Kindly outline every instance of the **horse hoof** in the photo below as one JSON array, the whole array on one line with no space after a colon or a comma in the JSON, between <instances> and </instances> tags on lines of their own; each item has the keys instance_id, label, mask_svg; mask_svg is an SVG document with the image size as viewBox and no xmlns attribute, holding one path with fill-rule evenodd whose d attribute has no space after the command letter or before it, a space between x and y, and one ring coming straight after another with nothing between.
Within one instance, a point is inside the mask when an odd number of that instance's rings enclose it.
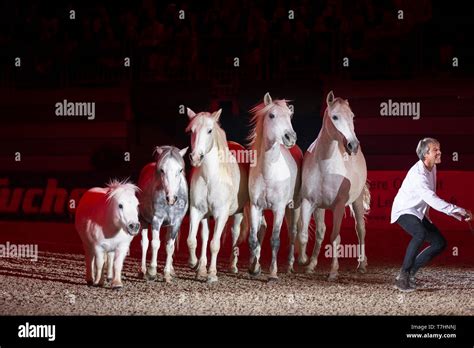
<instances>
[{"instance_id":1,"label":"horse hoof","mask_svg":"<svg viewBox=\"0 0 474 348\"><path fill-rule=\"evenodd\" d=\"M153 274L147 273L145 278L147 279L145 280L153 281L157 279L157 275L155 274Z\"/></svg>"},{"instance_id":2,"label":"horse hoof","mask_svg":"<svg viewBox=\"0 0 474 348\"><path fill-rule=\"evenodd\" d=\"M304 266L307 265L308 261L308 259L309 258L306 257L298 259L298 263L300 266Z\"/></svg>"},{"instance_id":3,"label":"horse hoof","mask_svg":"<svg viewBox=\"0 0 474 348\"><path fill-rule=\"evenodd\" d=\"M198 261L189 260L188 262L188 266L193 270L196 270L198 266Z\"/></svg>"},{"instance_id":4,"label":"horse hoof","mask_svg":"<svg viewBox=\"0 0 474 348\"><path fill-rule=\"evenodd\" d=\"M249 267L249 274L252 276L259 276L261 273L261 267L257 260L253 265Z\"/></svg>"},{"instance_id":5,"label":"horse hoof","mask_svg":"<svg viewBox=\"0 0 474 348\"><path fill-rule=\"evenodd\" d=\"M259 276L261 273L261 269L259 268L255 270L249 269L249 274L254 277Z\"/></svg>"},{"instance_id":6,"label":"horse hoof","mask_svg":"<svg viewBox=\"0 0 474 348\"><path fill-rule=\"evenodd\" d=\"M109 282L111 282L113 278L112 277L108 278L110 277L107 277L107 282L111 283Z\"/></svg>"},{"instance_id":7,"label":"horse hoof","mask_svg":"<svg viewBox=\"0 0 474 348\"><path fill-rule=\"evenodd\" d=\"M238 268L235 266L231 266L230 268L230 272L234 274L237 274L238 272Z\"/></svg>"},{"instance_id":8,"label":"horse hoof","mask_svg":"<svg viewBox=\"0 0 474 348\"><path fill-rule=\"evenodd\" d=\"M288 268L290 269L287 270L287 274L294 274L296 273L294 267L292 266Z\"/></svg>"},{"instance_id":9,"label":"horse hoof","mask_svg":"<svg viewBox=\"0 0 474 348\"><path fill-rule=\"evenodd\" d=\"M216 283L218 281L218 277L215 275L209 275L207 278L207 283L210 284Z\"/></svg>"},{"instance_id":10,"label":"horse hoof","mask_svg":"<svg viewBox=\"0 0 474 348\"><path fill-rule=\"evenodd\" d=\"M165 276L164 274L164 282L169 284L170 283L172 282L172 278L170 274L166 274Z\"/></svg>"},{"instance_id":11,"label":"horse hoof","mask_svg":"<svg viewBox=\"0 0 474 348\"><path fill-rule=\"evenodd\" d=\"M314 268L310 267L306 267L305 269L305 273L308 274L314 274L315 272Z\"/></svg>"},{"instance_id":12,"label":"horse hoof","mask_svg":"<svg viewBox=\"0 0 474 348\"><path fill-rule=\"evenodd\" d=\"M276 275L272 275L270 274L268 278L268 282L272 282L280 280L279 279L279 277L275 274Z\"/></svg>"},{"instance_id":13,"label":"horse hoof","mask_svg":"<svg viewBox=\"0 0 474 348\"><path fill-rule=\"evenodd\" d=\"M198 270L196 274L196 279L205 278L207 278L208 277L207 270Z\"/></svg>"},{"instance_id":14,"label":"horse hoof","mask_svg":"<svg viewBox=\"0 0 474 348\"><path fill-rule=\"evenodd\" d=\"M89 280L88 282L87 280L87 286L91 287L94 286L94 285L93 281Z\"/></svg>"},{"instance_id":15,"label":"horse hoof","mask_svg":"<svg viewBox=\"0 0 474 348\"><path fill-rule=\"evenodd\" d=\"M361 274L365 274L367 273L367 269L364 267L358 267L357 270L357 272Z\"/></svg>"},{"instance_id":16,"label":"horse hoof","mask_svg":"<svg viewBox=\"0 0 474 348\"><path fill-rule=\"evenodd\" d=\"M112 285L112 290L121 290L123 289L123 285L121 284L114 284L116 285Z\"/></svg>"},{"instance_id":17,"label":"horse hoof","mask_svg":"<svg viewBox=\"0 0 474 348\"><path fill-rule=\"evenodd\" d=\"M328 281L336 281L338 278L338 274L336 273L330 273L328 277Z\"/></svg>"}]
</instances>

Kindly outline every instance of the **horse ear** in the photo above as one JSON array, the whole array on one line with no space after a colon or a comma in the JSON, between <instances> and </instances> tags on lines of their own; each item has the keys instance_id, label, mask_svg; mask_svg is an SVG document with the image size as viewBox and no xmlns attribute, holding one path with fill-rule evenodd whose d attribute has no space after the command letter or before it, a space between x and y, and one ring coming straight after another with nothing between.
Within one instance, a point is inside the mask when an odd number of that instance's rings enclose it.
<instances>
[{"instance_id":1,"label":"horse ear","mask_svg":"<svg viewBox=\"0 0 474 348\"><path fill-rule=\"evenodd\" d=\"M181 157L185 157L184 156L186 153L189 147L185 147L187 148L184 148L180 150L179 151L179 155L180 153Z\"/></svg>"},{"instance_id":2,"label":"horse ear","mask_svg":"<svg viewBox=\"0 0 474 348\"><path fill-rule=\"evenodd\" d=\"M212 114L212 115L216 122L218 122L220 118L222 112L222 108L220 109Z\"/></svg>"},{"instance_id":3,"label":"horse ear","mask_svg":"<svg viewBox=\"0 0 474 348\"><path fill-rule=\"evenodd\" d=\"M265 106L266 106L272 103L272 99L269 93L270 92L267 92L264 97L264 102Z\"/></svg>"},{"instance_id":4,"label":"horse ear","mask_svg":"<svg viewBox=\"0 0 474 348\"><path fill-rule=\"evenodd\" d=\"M154 151L153 154L156 154L156 158L157 158L163 153L164 149L162 147L156 146Z\"/></svg>"},{"instance_id":5,"label":"horse ear","mask_svg":"<svg viewBox=\"0 0 474 348\"><path fill-rule=\"evenodd\" d=\"M334 101L334 95L332 89L328 94L326 100L328 106L332 105Z\"/></svg>"},{"instance_id":6,"label":"horse ear","mask_svg":"<svg viewBox=\"0 0 474 348\"><path fill-rule=\"evenodd\" d=\"M187 113L188 117L190 120L194 118L196 115L196 113L189 108L187 108Z\"/></svg>"}]
</instances>

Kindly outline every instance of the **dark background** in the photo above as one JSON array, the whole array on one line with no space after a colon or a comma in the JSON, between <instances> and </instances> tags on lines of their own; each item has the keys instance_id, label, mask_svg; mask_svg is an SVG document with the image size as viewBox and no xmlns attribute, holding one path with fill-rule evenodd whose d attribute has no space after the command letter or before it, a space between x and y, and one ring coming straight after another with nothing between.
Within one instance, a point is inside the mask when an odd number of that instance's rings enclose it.
<instances>
[{"instance_id":1,"label":"dark background","mask_svg":"<svg viewBox=\"0 0 474 348\"><path fill-rule=\"evenodd\" d=\"M356 131L366 157L370 179L373 172L396 171L406 172L417 159L414 150L419 139L426 136L439 138L444 155L440 170L472 173L474 166L472 139L474 132L474 44L471 32L474 6L471 2L442 1L172 1L0 1L0 215L4 227L0 239L24 238L42 242L45 248L66 243L78 246L72 225L74 210L64 205L56 211L29 212L25 197L27 187L46 188L48 179L55 179L61 191L53 190L53 197L67 197L73 189L102 186L112 177L137 179L141 168L151 160L154 145L171 144L181 147L189 145L189 135L184 133L188 118L179 112L181 105L197 111L223 109L222 125L229 139L244 143L248 132L249 110L268 90L273 98L289 98L295 110L293 122L300 147L305 151L319 132L326 93L330 90L349 101L356 116ZM380 117L380 103L388 100L421 102L421 119ZM56 117L53 105L64 100L96 102L96 120L77 117ZM470 183L459 182L459 190L474 192ZM401 246L406 242L402 233L393 236ZM43 204L44 196L37 196L31 206ZM459 152L460 161L451 161L451 153ZM367 234L374 244L381 236ZM349 68L342 65L343 57L349 57ZM130 57L131 67L124 66L124 57ZM21 67L15 67L15 57L21 57ZM21 153L21 162L14 161L16 151ZM457 68L452 65L453 56L460 60ZM129 152L132 160L124 161L124 152ZM403 10L403 20L398 19L398 10ZM239 57L239 67L234 66L234 57ZM75 10L75 19L70 19L70 10ZM289 11L294 11L294 19L288 19ZM178 19L182 9L186 19ZM34 232L27 221L34 222Z\"/></svg>"}]
</instances>

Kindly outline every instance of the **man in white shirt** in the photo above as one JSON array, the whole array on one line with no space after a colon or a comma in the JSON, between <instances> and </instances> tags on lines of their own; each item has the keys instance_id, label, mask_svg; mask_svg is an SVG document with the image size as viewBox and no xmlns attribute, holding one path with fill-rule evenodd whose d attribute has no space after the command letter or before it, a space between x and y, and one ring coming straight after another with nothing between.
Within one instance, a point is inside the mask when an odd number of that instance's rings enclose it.
<instances>
[{"instance_id":1,"label":"man in white shirt","mask_svg":"<svg viewBox=\"0 0 474 348\"><path fill-rule=\"evenodd\" d=\"M471 212L443 200L436 195L436 164L441 163L441 156L440 143L434 138L425 138L419 141L416 151L420 160L409 170L393 202L391 214L391 223L397 222L412 238L407 248L400 274L397 276L395 286L400 290L406 292L415 290L415 276L416 272L444 250L447 242L438 229L429 218L429 207L438 210L459 220L463 218L467 221L472 219ZM425 241L431 244L419 253L418 252Z\"/></svg>"}]
</instances>

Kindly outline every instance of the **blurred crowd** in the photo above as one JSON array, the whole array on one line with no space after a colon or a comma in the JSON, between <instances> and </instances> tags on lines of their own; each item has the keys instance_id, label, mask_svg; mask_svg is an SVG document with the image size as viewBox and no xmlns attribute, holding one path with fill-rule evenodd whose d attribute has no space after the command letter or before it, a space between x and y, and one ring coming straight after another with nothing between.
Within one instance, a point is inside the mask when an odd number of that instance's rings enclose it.
<instances>
[{"instance_id":1,"label":"blurred crowd","mask_svg":"<svg viewBox=\"0 0 474 348\"><path fill-rule=\"evenodd\" d=\"M430 0L391 0L369 1L306 0L296 1L275 0L253 1L248 0L178 1L173 2L152 0L130 1L64 1L58 2L38 1L0 3L0 54L2 66L12 61L12 57L22 57L25 71L41 80L66 78L72 82L77 78L89 75L98 78L123 76L124 57L130 57L131 67L127 76L153 80L208 80L218 71L231 70L238 56L240 76L256 79L302 78L327 74L351 74L355 77L371 78L397 76L429 75L447 69L453 56L472 56L472 39L468 36L472 11L447 2L433 6ZM349 57L350 69L344 69L341 57Z\"/></svg>"}]
</instances>

